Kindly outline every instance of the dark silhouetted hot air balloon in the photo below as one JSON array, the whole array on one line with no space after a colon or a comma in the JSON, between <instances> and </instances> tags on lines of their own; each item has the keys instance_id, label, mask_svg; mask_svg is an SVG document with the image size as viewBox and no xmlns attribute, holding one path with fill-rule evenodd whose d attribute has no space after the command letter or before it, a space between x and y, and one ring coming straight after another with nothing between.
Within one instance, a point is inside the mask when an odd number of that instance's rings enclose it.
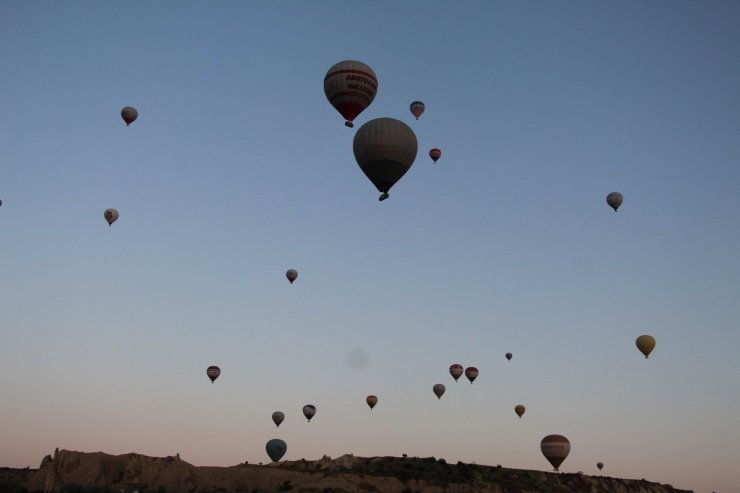
<instances>
[{"instance_id":1,"label":"dark silhouetted hot air balloon","mask_svg":"<svg viewBox=\"0 0 740 493\"><path fill-rule=\"evenodd\" d=\"M429 151L429 155L434 162L436 163L439 158L441 157L442 153L442 151L438 148L433 148Z\"/></svg>"},{"instance_id":2,"label":"dark silhouetted hot air balloon","mask_svg":"<svg viewBox=\"0 0 740 493\"><path fill-rule=\"evenodd\" d=\"M366 402L372 411L373 407L374 408L378 401L378 398L374 395L370 395L366 397Z\"/></svg>"},{"instance_id":3,"label":"dark silhouetted hot air balloon","mask_svg":"<svg viewBox=\"0 0 740 493\"><path fill-rule=\"evenodd\" d=\"M472 366L465 369L465 374L466 376L472 384L475 379L477 378L478 374L479 373L477 368Z\"/></svg>"},{"instance_id":4,"label":"dark silhouetted hot air balloon","mask_svg":"<svg viewBox=\"0 0 740 493\"><path fill-rule=\"evenodd\" d=\"M104 217L110 226L118 219L119 215L118 211L115 209L111 208L104 210Z\"/></svg>"},{"instance_id":5,"label":"dark silhouetted hot air balloon","mask_svg":"<svg viewBox=\"0 0 740 493\"><path fill-rule=\"evenodd\" d=\"M446 388L443 384L438 383L433 386L433 391L436 396L437 396L439 400L445 392Z\"/></svg>"},{"instance_id":6,"label":"dark silhouetted hot air balloon","mask_svg":"<svg viewBox=\"0 0 740 493\"><path fill-rule=\"evenodd\" d=\"M521 418L525 411L525 406L520 404L518 405L516 405L514 409L516 414Z\"/></svg>"},{"instance_id":7,"label":"dark silhouetted hot air balloon","mask_svg":"<svg viewBox=\"0 0 740 493\"><path fill-rule=\"evenodd\" d=\"M207 375L211 381L213 383L220 375L221 371L219 367L217 366L209 366L207 369Z\"/></svg>"},{"instance_id":8,"label":"dark silhouetted hot air balloon","mask_svg":"<svg viewBox=\"0 0 740 493\"><path fill-rule=\"evenodd\" d=\"M506 358L506 359L510 361L511 360L513 356L512 353L509 352L505 354Z\"/></svg>"},{"instance_id":9,"label":"dark silhouetted hot air balloon","mask_svg":"<svg viewBox=\"0 0 740 493\"><path fill-rule=\"evenodd\" d=\"M649 355L653 350L656 344L655 340L652 336L648 335L642 335L637 338L635 342L637 347L645 356L647 359Z\"/></svg>"},{"instance_id":10,"label":"dark silhouetted hot air balloon","mask_svg":"<svg viewBox=\"0 0 740 493\"><path fill-rule=\"evenodd\" d=\"M376 75L370 67L362 62L351 60L346 60L336 64L329 69L324 80L324 89L326 97L332 105L345 119L345 125L353 128L353 120L372 103L376 95L378 83Z\"/></svg>"},{"instance_id":11,"label":"dark silhouetted hot air balloon","mask_svg":"<svg viewBox=\"0 0 740 493\"><path fill-rule=\"evenodd\" d=\"M596 465L599 470L602 470L604 466L605 465L601 462L598 462Z\"/></svg>"},{"instance_id":12,"label":"dark silhouetted hot air balloon","mask_svg":"<svg viewBox=\"0 0 740 493\"><path fill-rule=\"evenodd\" d=\"M286 273L287 278L291 284L297 279L298 275L297 271L293 269L289 269Z\"/></svg>"},{"instance_id":13,"label":"dark silhouetted hot air balloon","mask_svg":"<svg viewBox=\"0 0 740 493\"><path fill-rule=\"evenodd\" d=\"M382 194L378 200L385 200L389 196L388 191L408 170L415 160L418 148L416 136L409 126L398 120L390 118L379 118L367 122L358 129L353 141L353 149L356 160L362 170L365 174Z\"/></svg>"},{"instance_id":14,"label":"dark silhouetted hot air balloon","mask_svg":"<svg viewBox=\"0 0 740 493\"><path fill-rule=\"evenodd\" d=\"M316 411L316 407L313 405L308 404L310 405L305 405L303 408L303 413L306 418L310 422L311 418L315 415Z\"/></svg>"},{"instance_id":15,"label":"dark silhouetted hot air balloon","mask_svg":"<svg viewBox=\"0 0 740 493\"><path fill-rule=\"evenodd\" d=\"M613 192L608 194L606 200L608 205L613 208L616 213L617 210L623 202L623 195L618 192Z\"/></svg>"},{"instance_id":16,"label":"dark silhouetted hot air balloon","mask_svg":"<svg viewBox=\"0 0 740 493\"><path fill-rule=\"evenodd\" d=\"M541 451L546 458L552 465L555 471L559 470L558 468L568 455L570 451L570 443L568 439L561 435L549 435L541 440Z\"/></svg>"},{"instance_id":17,"label":"dark silhouetted hot air balloon","mask_svg":"<svg viewBox=\"0 0 740 493\"><path fill-rule=\"evenodd\" d=\"M2 206L2 200L0 200L0 206Z\"/></svg>"},{"instance_id":18,"label":"dark silhouetted hot air balloon","mask_svg":"<svg viewBox=\"0 0 740 493\"><path fill-rule=\"evenodd\" d=\"M283 457L287 450L287 444L283 440L277 439L270 439L266 444L266 451L268 455L273 462L277 462Z\"/></svg>"},{"instance_id":19,"label":"dark silhouetted hot air balloon","mask_svg":"<svg viewBox=\"0 0 740 493\"><path fill-rule=\"evenodd\" d=\"M285 417L284 413L279 411L275 411L277 412L272 413L272 419L278 428L283 421L284 421Z\"/></svg>"},{"instance_id":20,"label":"dark silhouetted hot air balloon","mask_svg":"<svg viewBox=\"0 0 740 493\"><path fill-rule=\"evenodd\" d=\"M413 115L418 120L419 118L423 113L425 109L425 106L423 102L419 101L415 101L410 104L410 110Z\"/></svg>"},{"instance_id":21,"label":"dark silhouetted hot air balloon","mask_svg":"<svg viewBox=\"0 0 740 493\"><path fill-rule=\"evenodd\" d=\"M121 111L121 116L125 122L127 126L128 126L136 120L138 116L138 112L135 108L130 106L125 106Z\"/></svg>"},{"instance_id":22,"label":"dark silhouetted hot air balloon","mask_svg":"<svg viewBox=\"0 0 740 493\"><path fill-rule=\"evenodd\" d=\"M449 372L456 382L462 375L464 371L462 365L458 364L454 364L449 367Z\"/></svg>"}]
</instances>

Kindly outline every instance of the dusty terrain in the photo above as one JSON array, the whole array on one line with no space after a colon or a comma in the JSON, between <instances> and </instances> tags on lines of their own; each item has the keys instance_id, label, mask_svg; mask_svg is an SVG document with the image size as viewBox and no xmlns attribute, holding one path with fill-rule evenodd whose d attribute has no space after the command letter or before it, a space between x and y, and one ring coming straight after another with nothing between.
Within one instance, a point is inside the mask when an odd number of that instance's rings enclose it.
<instances>
[{"instance_id":1,"label":"dusty terrain","mask_svg":"<svg viewBox=\"0 0 740 493\"><path fill-rule=\"evenodd\" d=\"M360 457L345 455L333 460L327 457L313 461L287 461L269 465L243 464L227 467L195 467L176 456L152 457L134 453L118 455L57 450L53 456L46 456L38 469L20 469L0 468L0 489L4 493L47 491L52 492L154 492L161 493L198 492L225 492L258 493L290 491L298 493L343 493L366 492L401 493L629 493L690 493L667 485L644 481L578 474L554 473L459 463L451 464L434 458Z\"/></svg>"}]
</instances>

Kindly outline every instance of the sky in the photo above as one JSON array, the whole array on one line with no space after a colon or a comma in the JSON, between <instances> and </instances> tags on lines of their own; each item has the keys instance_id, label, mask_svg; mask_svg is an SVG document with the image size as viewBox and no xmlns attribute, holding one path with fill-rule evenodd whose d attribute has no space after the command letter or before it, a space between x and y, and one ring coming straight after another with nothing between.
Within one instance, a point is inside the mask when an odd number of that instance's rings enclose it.
<instances>
[{"instance_id":1,"label":"sky","mask_svg":"<svg viewBox=\"0 0 740 493\"><path fill-rule=\"evenodd\" d=\"M552 470L538 448L545 435L565 434L572 448L560 471L596 474L599 460L608 476L649 479L702 493L734 491L740 482L740 357L740 213L740 3L732 1L286 2L20 2L0 3L0 201L0 466L35 467L54 449L173 455L199 466L268 461L263 444L275 437L288 442L287 460L345 454L426 456L516 468ZM380 116L396 118L411 126L420 144L417 159L383 203L353 158L352 139L360 125ZM349 129L323 94L323 78L331 65L350 58L370 65L379 79L376 98ZM481 370L475 384L453 380L447 369L453 362ZM633 341L644 333L658 341L648 360ZM139 119L126 128L119 111L129 105L138 108ZM625 196L617 214L604 200L614 190ZM427 105L418 122L408 109L414 99ZM111 228L102 216L109 206L121 214ZM309 424L300 411L309 402L318 410ZM222 369L213 385L204 372L210 364ZM278 409L287 415L279 429L270 420ZM433 146L444 152L435 165L426 153ZM431 392L436 382L448 387L440 401ZM364 402L368 393L380 397L373 411ZM284 276L290 267L300 274L292 286ZM516 403L527 406L522 420L513 413Z\"/></svg>"}]
</instances>

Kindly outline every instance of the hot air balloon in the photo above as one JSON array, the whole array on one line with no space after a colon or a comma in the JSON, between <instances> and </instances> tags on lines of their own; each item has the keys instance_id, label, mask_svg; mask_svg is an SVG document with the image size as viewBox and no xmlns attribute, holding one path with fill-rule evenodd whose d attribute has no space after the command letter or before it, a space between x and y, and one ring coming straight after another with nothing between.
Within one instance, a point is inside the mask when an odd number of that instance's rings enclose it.
<instances>
[{"instance_id":1,"label":"hot air balloon","mask_svg":"<svg viewBox=\"0 0 740 493\"><path fill-rule=\"evenodd\" d=\"M541 451L546 458L552 465L557 472L560 465L568 455L570 450L570 443L568 439L561 435L549 435L541 440Z\"/></svg>"},{"instance_id":2,"label":"hot air balloon","mask_svg":"<svg viewBox=\"0 0 740 493\"><path fill-rule=\"evenodd\" d=\"M476 378L477 378L478 374L478 369L472 366L465 369L465 374L471 383L471 385Z\"/></svg>"},{"instance_id":3,"label":"hot air balloon","mask_svg":"<svg viewBox=\"0 0 740 493\"><path fill-rule=\"evenodd\" d=\"M596 465L599 470L602 470L604 466L605 465L601 462L598 462Z\"/></svg>"},{"instance_id":4,"label":"hot air balloon","mask_svg":"<svg viewBox=\"0 0 740 493\"><path fill-rule=\"evenodd\" d=\"M326 97L332 105L345 119L345 125L353 128L353 120L372 103L376 95L378 83L376 75L370 67L362 62L351 60L335 63L328 71L324 80L324 89Z\"/></svg>"},{"instance_id":5,"label":"hot air balloon","mask_svg":"<svg viewBox=\"0 0 740 493\"><path fill-rule=\"evenodd\" d=\"M283 421L284 421L285 417L284 413L279 411L275 411L277 412L272 413L272 419L278 428Z\"/></svg>"},{"instance_id":6,"label":"hot air balloon","mask_svg":"<svg viewBox=\"0 0 740 493\"><path fill-rule=\"evenodd\" d=\"M647 358L654 348L656 343L655 339L649 335L642 335L637 338L635 342L637 347L645 356Z\"/></svg>"},{"instance_id":7,"label":"hot air balloon","mask_svg":"<svg viewBox=\"0 0 740 493\"><path fill-rule=\"evenodd\" d=\"M606 200L607 204L613 208L616 213L623 201L623 195L618 192L613 192L608 194Z\"/></svg>"},{"instance_id":8,"label":"hot air balloon","mask_svg":"<svg viewBox=\"0 0 740 493\"><path fill-rule=\"evenodd\" d=\"M135 108L130 106L125 106L121 111L121 116L125 122L127 126L128 126L136 120L138 116L138 112Z\"/></svg>"},{"instance_id":9,"label":"hot air balloon","mask_svg":"<svg viewBox=\"0 0 740 493\"><path fill-rule=\"evenodd\" d=\"M438 148L433 148L429 151L429 155L434 162L436 163L439 158L441 157L442 151Z\"/></svg>"},{"instance_id":10,"label":"hot air balloon","mask_svg":"<svg viewBox=\"0 0 740 493\"><path fill-rule=\"evenodd\" d=\"M365 123L357 132L353 141L353 148L355 159L364 173L382 194L378 199L382 201L389 197L388 191L409 169L415 160L418 148L416 136L409 126L398 120L390 118L378 118Z\"/></svg>"},{"instance_id":11,"label":"hot air balloon","mask_svg":"<svg viewBox=\"0 0 740 493\"><path fill-rule=\"evenodd\" d=\"M433 386L433 391L436 396L437 396L439 400L445 392L446 388L443 384L438 383Z\"/></svg>"},{"instance_id":12,"label":"hot air balloon","mask_svg":"<svg viewBox=\"0 0 740 493\"><path fill-rule=\"evenodd\" d=\"M516 405L514 409L516 414L521 418L525 411L525 406L520 404L518 405Z\"/></svg>"},{"instance_id":13,"label":"hot air balloon","mask_svg":"<svg viewBox=\"0 0 740 493\"><path fill-rule=\"evenodd\" d=\"M217 366L209 366L207 369L207 375L211 381L213 383L220 375L221 371L219 367Z\"/></svg>"},{"instance_id":14,"label":"hot air balloon","mask_svg":"<svg viewBox=\"0 0 740 493\"><path fill-rule=\"evenodd\" d=\"M506 356L507 360L511 360L513 356L512 353L508 352L510 353L506 353L505 358Z\"/></svg>"},{"instance_id":15,"label":"hot air balloon","mask_svg":"<svg viewBox=\"0 0 740 493\"><path fill-rule=\"evenodd\" d=\"M456 382L464 372L462 365L458 364L454 364L449 367L449 372L455 380Z\"/></svg>"},{"instance_id":16,"label":"hot air balloon","mask_svg":"<svg viewBox=\"0 0 740 493\"><path fill-rule=\"evenodd\" d=\"M266 444L266 451L268 455L273 462L277 462L283 457L287 450L287 444L283 440L277 439L270 439Z\"/></svg>"},{"instance_id":17,"label":"hot air balloon","mask_svg":"<svg viewBox=\"0 0 740 493\"><path fill-rule=\"evenodd\" d=\"M316 411L316 407L313 405L308 404L310 405L305 405L303 408L303 413L306 418L310 422L311 418L315 415Z\"/></svg>"},{"instance_id":18,"label":"hot air balloon","mask_svg":"<svg viewBox=\"0 0 740 493\"><path fill-rule=\"evenodd\" d=\"M425 106L423 102L419 101L415 101L410 104L410 109L411 113L415 116L416 120L418 120L420 116L421 116L425 109Z\"/></svg>"},{"instance_id":19,"label":"hot air balloon","mask_svg":"<svg viewBox=\"0 0 740 493\"><path fill-rule=\"evenodd\" d=\"M289 280L291 284L297 279L298 275L297 271L293 269L289 269L286 273L286 276L288 280Z\"/></svg>"},{"instance_id":20,"label":"hot air balloon","mask_svg":"<svg viewBox=\"0 0 740 493\"><path fill-rule=\"evenodd\" d=\"M373 407L374 408L378 401L378 398L374 395L370 395L366 397L366 402L372 411Z\"/></svg>"},{"instance_id":21,"label":"hot air balloon","mask_svg":"<svg viewBox=\"0 0 740 493\"><path fill-rule=\"evenodd\" d=\"M2 206L2 200L0 200L0 206Z\"/></svg>"},{"instance_id":22,"label":"hot air balloon","mask_svg":"<svg viewBox=\"0 0 740 493\"><path fill-rule=\"evenodd\" d=\"M104 217L110 226L118 219L119 215L118 211L115 209L109 208L104 211Z\"/></svg>"}]
</instances>

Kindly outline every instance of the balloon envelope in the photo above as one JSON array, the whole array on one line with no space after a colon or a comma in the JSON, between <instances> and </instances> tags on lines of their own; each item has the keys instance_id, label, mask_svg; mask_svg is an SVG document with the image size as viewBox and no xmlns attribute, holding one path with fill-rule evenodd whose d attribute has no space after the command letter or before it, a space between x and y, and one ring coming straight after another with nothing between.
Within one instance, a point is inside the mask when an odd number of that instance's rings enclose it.
<instances>
[{"instance_id":1,"label":"balloon envelope","mask_svg":"<svg viewBox=\"0 0 740 493\"><path fill-rule=\"evenodd\" d=\"M465 369L465 374L466 376L472 384L475 379L477 378L478 374L479 373L477 368L472 366Z\"/></svg>"},{"instance_id":2,"label":"balloon envelope","mask_svg":"<svg viewBox=\"0 0 740 493\"><path fill-rule=\"evenodd\" d=\"M456 382L461 377L464 371L463 366L459 364L454 364L449 367L449 372L455 380Z\"/></svg>"},{"instance_id":3,"label":"balloon envelope","mask_svg":"<svg viewBox=\"0 0 740 493\"><path fill-rule=\"evenodd\" d=\"M361 62L353 60L346 60L337 63L330 68L325 76L324 83L324 91L329 102L346 120L345 125L352 128L354 119L371 104L375 97L378 83L376 75L369 66Z\"/></svg>"},{"instance_id":4,"label":"balloon envelope","mask_svg":"<svg viewBox=\"0 0 740 493\"><path fill-rule=\"evenodd\" d=\"M446 389L444 385L442 384L435 384L433 387L433 391L436 396L437 396L439 400L443 394L444 394Z\"/></svg>"},{"instance_id":5,"label":"balloon envelope","mask_svg":"<svg viewBox=\"0 0 740 493\"><path fill-rule=\"evenodd\" d=\"M118 219L119 215L118 211L115 209L111 208L104 210L104 217L110 226Z\"/></svg>"},{"instance_id":6,"label":"balloon envelope","mask_svg":"<svg viewBox=\"0 0 740 493\"><path fill-rule=\"evenodd\" d=\"M373 407L374 408L378 401L378 397L374 395L370 395L366 397L366 402L372 411Z\"/></svg>"},{"instance_id":7,"label":"balloon envelope","mask_svg":"<svg viewBox=\"0 0 740 493\"><path fill-rule=\"evenodd\" d=\"M611 206L614 210L616 212L618 208L619 208L623 201L623 195L618 192L613 192L608 194L606 200L609 206Z\"/></svg>"},{"instance_id":8,"label":"balloon envelope","mask_svg":"<svg viewBox=\"0 0 740 493\"><path fill-rule=\"evenodd\" d=\"M423 113L425 109L425 106L423 102L419 101L415 101L410 104L410 110L417 120L419 119L419 118Z\"/></svg>"},{"instance_id":9,"label":"balloon envelope","mask_svg":"<svg viewBox=\"0 0 740 493\"><path fill-rule=\"evenodd\" d=\"M273 462L277 462L283 457L287 450L287 444L283 440L277 439L272 439L267 442L266 447L266 451L268 455Z\"/></svg>"},{"instance_id":10,"label":"balloon envelope","mask_svg":"<svg viewBox=\"0 0 740 493\"><path fill-rule=\"evenodd\" d=\"M286 276L288 280L289 280L291 284L297 279L298 275L297 271L293 269L288 269L290 270L286 271Z\"/></svg>"},{"instance_id":11,"label":"balloon envelope","mask_svg":"<svg viewBox=\"0 0 740 493\"><path fill-rule=\"evenodd\" d=\"M635 342L637 347L645 356L647 359L649 355L653 350L656 344L655 340L652 336L648 335L642 335L637 338Z\"/></svg>"},{"instance_id":12,"label":"balloon envelope","mask_svg":"<svg viewBox=\"0 0 740 493\"><path fill-rule=\"evenodd\" d=\"M211 381L213 383L220 375L221 371L219 367L217 366L209 366L207 369L207 375Z\"/></svg>"},{"instance_id":13,"label":"balloon envelope","mask_svg":"<svg viewBox=\"0 0 740 493\"><path fill-rule=\"evenodd\" d=\"M278 428L283 421L284 421L285 417L284 413L282 412L277 411L272 414L272 419Z\"/></svg>"},{"instance_id":14,"label":"balloon envelope","mask_svg":"<svg viewBox=\"0 0 740 493\"><path fill-rule=\"evenodd\" d=\"M516 414L521 418L525 411L525 406L520 404L518 405L516 405L514 409Z\"/></svg>"},{"instance_id":15,"label":"balloon envelope","mask_svg":"<svg viewBox=\"0 0 740 493\"><path fill-rule=\"evenodd\" d=\"M305 405L303 408L303 413L306 418L310 422L311 418L315 415L316 411L316 407L313 405Z\"/></svg>"},{"instance_id":16,"label":"balloon envelope","mask_svg":"<svg viewBox=\"0 0 740 493\"><path fill-rule=\"evenodd\" d=\"M599 462L596 464L598 469L601 470L603 469L604 465L602 462Z\"/></svg>"},{"instance_id":17,"label":"balloon envelope","mask_svg":"<svg viewBox=\"0 0 740 493\"><path fill-rule=\"evenodd\" d=\"M442 151L438 148L433 148L429 151L429 155L434 162L436 163L439 158L441 157L442 153Z\"/></svg>"},{"instance_id":18,"label":"balloon envelope","mask_svg":"<svg viewBox=\"0 0 740 493\"><path fill-rule=\"evenodd\" d=\"M132 122L136 120L138 116L138 112L135 108L130 106L125 106L121 111L121 116L125 122L128 127Z\"/></svg>"},{"instance_id":19,"label":"balloon envelope","mask_svg":"<svg viewBox=\"0 0 740 493\"><path fill-rule=\"evenodd\" d=\"M353 150L355 158L362 171L382 194L381 199L387 198L388 191L409 169L416 158L418 147L416 136L409 126L398 120L391 118L379 118L367 122L358 129L353 141Z\"/></svg>"},{"instance_id":20,"label":"balloon envelope","mask_svg":"<svg viewBox=\"0 0 740 493\"><path fill-rule=\"evenodd\" d=\"M568 439L561 435L549 435L541 440L541 451L546 458L552 465L556 471L568 455L570 451L570 443Z\"/></svg>"},{"instance_id":21,"label":"balloon envelope","mask_svg":"<svg viewBox=\"0 0 740 493\"><path fill-rule=\"evenodd\" d=\"M508 352L510 353L506 353L506 355L505 355L507 359L507 360L511 360L513 356L512 353Z\"/></svg>"}]
</instances>

